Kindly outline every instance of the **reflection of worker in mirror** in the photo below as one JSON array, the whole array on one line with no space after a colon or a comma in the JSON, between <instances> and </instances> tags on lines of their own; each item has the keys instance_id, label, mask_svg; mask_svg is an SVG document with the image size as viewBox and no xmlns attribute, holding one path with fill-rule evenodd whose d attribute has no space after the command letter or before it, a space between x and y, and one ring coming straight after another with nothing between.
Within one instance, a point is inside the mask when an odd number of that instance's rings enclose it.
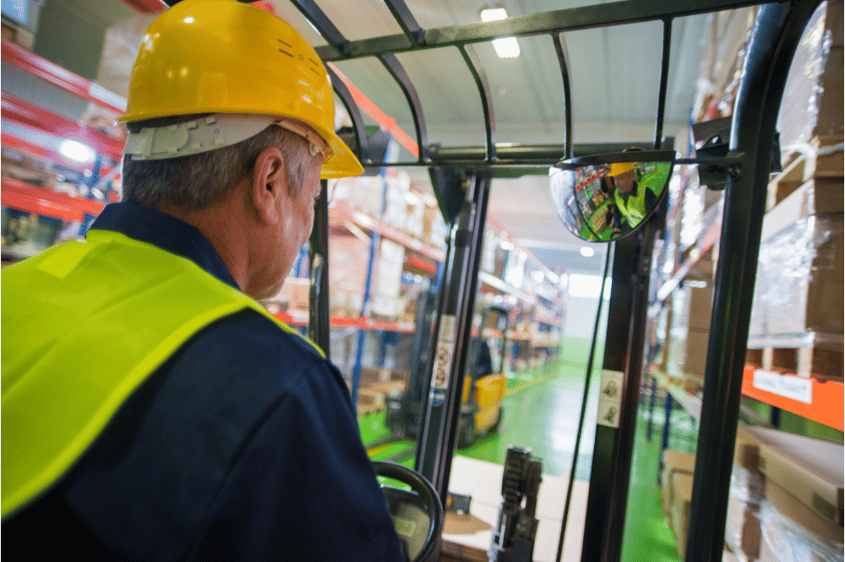
<instances>
[{"instance_id":1,"label":"reflection of worker in mirror","mask_svg":"<svg viewBox=\"0 0 845 562\"><path fill-rule=\"evenodd\" d=\"M637 171L635 163L612 163L608 175L614 196L616 211L614 218L614 229L624 233L634 228L642 222L657 202L657 196L651 188L642 186L638 183L636 175Z\"/></svg>"},{"instance_id":2,"label":"reflection of worker in mirror","mask_svg":"<svg viewBox=\"0 0 845 562\"><path fill-rule=\"evenodd\" d=\"M334 94L326 69L305 39L284 20L259 8L230 0L185 0L162 12L149 28L132 71L125 120L129 131L123 158L123 202L106 205L82 242L67 242L2 270L2 325L16 328L2 333L3 554L11 560L58 560L74 553L84 560L195 560L402 561L402 548L372 465L361 441L354 407L341 374L319 348L265 311L256 300L276 296L311 229L322 179L359 175L364 169L334 130Z\"/></svg>"}]
</instances>

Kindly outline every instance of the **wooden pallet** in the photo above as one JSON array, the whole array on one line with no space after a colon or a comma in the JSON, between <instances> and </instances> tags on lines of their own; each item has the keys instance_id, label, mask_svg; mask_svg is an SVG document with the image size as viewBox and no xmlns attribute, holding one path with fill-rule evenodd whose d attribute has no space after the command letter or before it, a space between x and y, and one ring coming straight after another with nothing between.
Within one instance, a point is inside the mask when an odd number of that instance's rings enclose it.
<instances>
[{"instance_id":1,"label":"wooden pallet","mask_svg":"<svg viewBox=\"0 0 845 562\"><path fill-rule=\"evenodd\" d=\"M843 136L833 136L815 137L809 143L811 150L806 153L797 153L781 172L770 181L768 188L766 211L770 210L807 182L813 180L821 180L821 184L829 184L835 187L835 180L839 179L839 188L841 189L841 179L843 175L843 152L841 146L843 142Z\"/></svg>"},{"instance_id":2,"label":"wooden pallet","mask_svg":"<svg viewBox=\"0 0 845 562\"><path fill-rule=\"evenodd\" d=\"M805 378L811 377L818 380L843 382L843 350L833 348L829 346L783 348L777 347L765 347L758 349L748 349L746 355L746 363L755 367L770 371L792 373Z\"/></svg>"}]
</instances>

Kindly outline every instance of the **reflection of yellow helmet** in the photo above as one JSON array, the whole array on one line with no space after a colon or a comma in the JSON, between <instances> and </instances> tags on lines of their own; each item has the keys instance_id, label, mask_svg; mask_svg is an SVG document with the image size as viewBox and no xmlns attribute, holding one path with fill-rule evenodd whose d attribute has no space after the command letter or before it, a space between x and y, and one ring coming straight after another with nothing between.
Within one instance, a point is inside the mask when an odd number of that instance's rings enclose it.
<instances>
[{"instance_id":1,"label":"reflection of yellow helmet","mask_svg":"<svg viewBox=\"0 0 845 562\"><path fill-rule=\"evenodd\" d=\"M184 0L163 12L148 28L132 71L126 114L119 121L131 122L160 117L210 113L250 114L288 117L305 123L315 130L329 145L331 152L322 165L321 179L363 174L363 168L352 152L334 131L335 106L333 89L326 69L314 50L295 29L279 17L259 8L231 0Z\"/></svg>"},{"instance_id":2,"label":"reflection of yellow helmet","mask_svg":"<svg viewBox=\"0 0 845 562\"><path fill-rule=\"evenodd\" d=\"M616 176L630 171L635 168L635 163L613 163L609 172L608 176Z\"/></svg>"}]
</instances>

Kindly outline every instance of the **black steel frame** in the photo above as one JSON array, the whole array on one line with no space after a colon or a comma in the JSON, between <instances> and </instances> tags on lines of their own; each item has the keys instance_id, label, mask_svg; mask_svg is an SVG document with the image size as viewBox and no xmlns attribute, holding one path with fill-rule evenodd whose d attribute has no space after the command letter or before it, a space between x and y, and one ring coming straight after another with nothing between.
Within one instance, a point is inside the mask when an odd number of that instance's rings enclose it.
<instances>
[{"instance_id":1,"label":"black steel frame","mask_svg":"<svg viewBox=\"0 0 845 562\"><path fill-rule=\"evenodd\" d=\"M673 18L754 5L763 5L753 32L734 113L729 160L739 163L727 187L721 245L731 249L719 262L716 279L692 507L686 562L721 560L732 459L741 392L741 382L775 124L789 64L805 24L821 0L740 1L736 0L631 0L510 18L495 22L421 29L402 0L384 0L404 33L352 42L346 39L312 0L291 0L330 44L316 50L325 62L377 56L403 90L413 115L420 150L417 161L406 165L470 168L477 184L473 189L477 216L461 219L468 229L460 243L480 244L489 178L508 168L522 168L529 173L543 170L563 158L612 150L608 145L574 146L571 135L571 106L567 55L561 32L649 21L664 22L662 67L653 148L661 146L672 22ZM562 145L496 147L495 124L489 86L470 45L504 36L545 35L553 37L564 87L565 131ZM484 148L428 146L425 123L417 92L395 54L449 46L458 47L471 72L481 95L486 131ZM584 560L618 560L633 437L630 406L623 415L624 431L606 435L608 451L597 450L592 471L606 474L610 504L619 509L609 515L606 508L588 507ZM458 349L453 367L452 381L462 380L464 365L457 362L457 355L466 355L474 289L477 285L478 252L465 247L456 253L459 240L450 241L448 264L463 275L449 274L441 313L448 308L459 316ZM452 387L445 407L421 443L424 472L434 481L443 498L455 445L460 393ZM639 372L642 362L642 340L632 337L618 351L618 364L631 374L626 402L633 402L639 391ZM358 153L366 167L380 167L389 163L369 161L360 113L348 92L334 80L339 95L352 116ZM629 269L623 282L630 287L624 297L635 311L623 320L634 331L645 316L644 295L633 287ZM317 308L328 309L325 289L318 292ZM651 244L648 232L630 240L643 242ZM461 301L460 306L447 304L452 298ZM321 330L329 329L316 314Z\"/></svg>"}]
</instances>

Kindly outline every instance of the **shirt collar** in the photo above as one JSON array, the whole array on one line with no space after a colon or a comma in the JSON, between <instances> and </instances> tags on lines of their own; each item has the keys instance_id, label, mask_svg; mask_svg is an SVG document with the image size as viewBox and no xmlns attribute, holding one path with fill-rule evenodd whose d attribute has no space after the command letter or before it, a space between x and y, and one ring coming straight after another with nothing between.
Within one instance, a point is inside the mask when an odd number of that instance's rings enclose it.
<instances>
[{"instance_id":1,"label":"shirt collar","mask_svg":"<svg viewBox=\"0 0 845 562\"><path fill-rule=\"evenodd\" d=\"M219 280L241 291L224 262L212 245L196 227L165 213L130 202L121 202L106 205L90 228L117 232L136 240L148 243L166 251L190 260Z\"/></svg>"}]
</instances>

